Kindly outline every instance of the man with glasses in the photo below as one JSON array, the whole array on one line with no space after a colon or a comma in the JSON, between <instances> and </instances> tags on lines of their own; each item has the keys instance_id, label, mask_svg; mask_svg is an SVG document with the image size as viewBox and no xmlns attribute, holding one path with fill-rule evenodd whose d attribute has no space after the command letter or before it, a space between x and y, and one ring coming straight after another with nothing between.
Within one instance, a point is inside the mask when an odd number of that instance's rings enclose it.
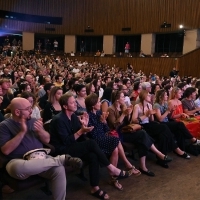
<instances>
[{"instance_id":1,"label":"man with glasses","mask_svg":"<svg viewBox=\"0 0 200 200\"><path fill-rule=\"evenodd\" d=\"M64 166L70 165L79 169L82 165L82 161L78 158L73 158L68 155L64 155L53 157L43 154L45 150L42 143L49 143L50 138L49 133L44 130L42 121L31 118L32 108L30 103L27 99L21 98L14 98L11 102L10 107L11 109L12 117L5 120L0 124L0 144L1 152L5 155L11 160L7 163L6 168L7 171L10 176L16 179L23 180L33 175L38 175L49 180L52 185L52 191L54 199L59 200L64 200L66 195L66 183L65 170ZM33 152L37 150L37 154L42 153L40 154L44 155L43 159L39 158L34 154L35 157L31 159L25 160L24 155L30 152L30 158ZM33 150L32 153L29 151Z\"/></svg>"}]
</instances>

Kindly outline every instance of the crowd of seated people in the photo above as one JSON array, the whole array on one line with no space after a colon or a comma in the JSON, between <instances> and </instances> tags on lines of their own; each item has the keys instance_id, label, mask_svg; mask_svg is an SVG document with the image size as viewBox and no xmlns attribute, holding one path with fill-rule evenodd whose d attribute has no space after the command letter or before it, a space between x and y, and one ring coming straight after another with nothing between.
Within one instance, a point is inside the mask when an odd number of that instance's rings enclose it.
<instances>
[{"instance_id":1,"label":"crowd of seated people","mask_svg":"<svg viewBox=\"0 0 200 200\"><path fill-rule=\"evenodd\" d=\"M134 66L130 69L123 70L118 67L101 64L82 62L72 58L47 56L41 57L20 55L12 58L1 59L0 66L0 141L1 152L10 158L17 158L22 160L24 151L42 147L37 138L31 136L35 130L40 141L51 143L55 148L55 158L51 157L49 162L53 162L52 166L60 167L64 165L62 155L66 154L66 162L73 161L70 166L85 160L89 165L90 191L93 196L104 199L109 199L109 195L99 186L99 166L106 167L108 171L110 183L120 191L124 188L118 180L129 176L142 174L153 177L157 173L151 171L147 156L150 149L155 155L157 164L165 168L169 168L169 163L173 159L168 154L172 152L181 158L188 159L192 158L186 147L188 143L195 146L200 144L197 136L193 134L185 123L184 119L199 115L199 91L198 80L190 77L176 78L161 77L155 74L148 75L141 71L134 73ZM131 143L137 150L139 158L138 169L127 158L123 148L124 143ZM66 194L63 190L59 196L56 188L53 193L55 199L64 199ZM136 126L137 130L122 132L123 128L131 124ZM127 170L119 170L118 165L119 158L123 161ZM11 130L3 131L8 122L17 127ZM35 143L28 148L21 148L28 138L30 143ZM24 179L16 176L15 171L10 170L10 163L8 172L13 178ZM24 178L34 174L41 173L41 170L32 172L32 167ZM48 132L43 130L42 125L49 123ZM5 120L7 113L11 113L10 118ZM30 131L30 137L26 138L25 133ZM13 168L17 166L19 162L13 162ZM17 154L19 149L24 150ZM173 162L177 162L175 156ZM78 157L78 160L72 157Z\"/></svg>"}]
</instances>

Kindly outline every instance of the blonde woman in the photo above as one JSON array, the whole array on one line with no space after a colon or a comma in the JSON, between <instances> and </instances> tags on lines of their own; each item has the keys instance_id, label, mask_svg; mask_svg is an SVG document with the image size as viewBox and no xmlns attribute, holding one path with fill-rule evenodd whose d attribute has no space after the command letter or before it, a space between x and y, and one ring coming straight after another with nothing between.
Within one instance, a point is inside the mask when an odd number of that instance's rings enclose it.
<instances>
[{"instance_id":1,"label":"blonde woman","mask_svg":"<svg viewBox=\"0 0 200 200\"><path fill-rule=\"evenodd\" d=\"M24 92L22 92L20 96L21 97L27 99L31 104L32 108L32 112L31 116L32 118L41 119L40 111L37 105L36 104L36 98L34 94L30 92L26 91Z\"/></svg>"},{"instance_id":2,"label":"blonde woman","mask_svg":"<svg viewBox=\"0 0 200 200\"><path fill-rule=\"evenodd\" d=\"M53 87L50 91L48 102L45 107L44 109L43 116L43 121L44 123L52 119L54 115L58 114L61 110L61 107L59 103L59 100L63 93L63 91L60 87L54 86L56 87Z\"/></svg>"}]
</instances>

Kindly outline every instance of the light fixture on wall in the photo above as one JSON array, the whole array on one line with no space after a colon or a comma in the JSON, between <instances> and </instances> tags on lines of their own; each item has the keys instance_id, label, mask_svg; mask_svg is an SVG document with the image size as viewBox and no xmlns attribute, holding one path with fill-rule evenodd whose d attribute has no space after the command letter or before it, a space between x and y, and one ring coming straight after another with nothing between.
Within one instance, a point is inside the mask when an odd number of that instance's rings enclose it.
<instances>
[{"instance_id":1,"label":"light fixture on wall","mask_svg":"<svg viewBox=\"0 0 200 200\"><path fill-rule=\"evenodd\" d=\"M163 24L161 24L160 28L170 28L171 26L171 24L170 24L165 21L164 20Z\"/></svg>"},{"instance_id":2,"label":"light fixture on wall","mask_svg":"<svg viewBox=\"0 0 200 200\"><path fill-rule=\"evenodd\" d=\"M85 32L94 32L94 29L93 29L88 25L86 29L85 28Z\"/></svg>"},{"instance_id":3,"label":"light fixture on wall","mask_svg":"<svg viewBox=\"0 0 200 200\"><path fill-rule=\"evenodd\" d=\"M186 30L184 29L184 25L182 24L180 24L179 27L180 28L183 35L184 36L186 36Z\"/></svg>"},{"instance_id":4,"label":"light fixture on wall","mask_svg":"<svg viewBox=\"0 0 200 200\"><path fill-rule=\"evenodd\" d=\"M183 29L184 27L181 23L179 26L180 29Z\"/></svg>"}]
</instances>

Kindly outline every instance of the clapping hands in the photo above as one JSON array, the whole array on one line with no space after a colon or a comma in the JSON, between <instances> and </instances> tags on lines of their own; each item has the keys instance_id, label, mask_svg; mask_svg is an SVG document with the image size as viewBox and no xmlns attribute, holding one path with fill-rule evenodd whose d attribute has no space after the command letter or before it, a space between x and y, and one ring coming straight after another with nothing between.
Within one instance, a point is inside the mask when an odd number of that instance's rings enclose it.
<instances>
[{"instance_id":1,"label":"clapping hands","mask_svg":"<svg viewBox=\"0 0 200 200\"><path fill-rule=\"evenodd\" d=\"M83 133L87 133L93 130L94 126L88 127L89 117L87 113L85 112L84 111L83 115L82 115L78 117L82 125L81 129Z\"/></svg>"},{"instance_id":2,"label":"clapping hands","mask_svg":"<svg viewBox=\"0 0 200 200\"><path fill-rule=\"evenodd\" d=\"M133 105L130 105L130 106L126 108L123 112L125 115L130 115L133 110Z\"/></svg>"},{"instance_id":3,"label":"clapping hands","mask_svg":"<svg viewBox=\"0 0 200 200\"><path fill-rule=\"evenodd\" d=\"M43 129L44 131L43 124L42 120L38 120L34 122L34 130L38 132L41 132Z\"/></svg>"},{"instance_id":4,"label":"clapping hands","mask_svg":"<svg viewBox=\"0 0 200 200\"><path fill-rule=\"evenodd\" d=\"M101 116L100 115L100 120L102 123L106 123L107 121L106 120L109 114L109 112L103 112Z\"/></svg>"}]
</instances>

